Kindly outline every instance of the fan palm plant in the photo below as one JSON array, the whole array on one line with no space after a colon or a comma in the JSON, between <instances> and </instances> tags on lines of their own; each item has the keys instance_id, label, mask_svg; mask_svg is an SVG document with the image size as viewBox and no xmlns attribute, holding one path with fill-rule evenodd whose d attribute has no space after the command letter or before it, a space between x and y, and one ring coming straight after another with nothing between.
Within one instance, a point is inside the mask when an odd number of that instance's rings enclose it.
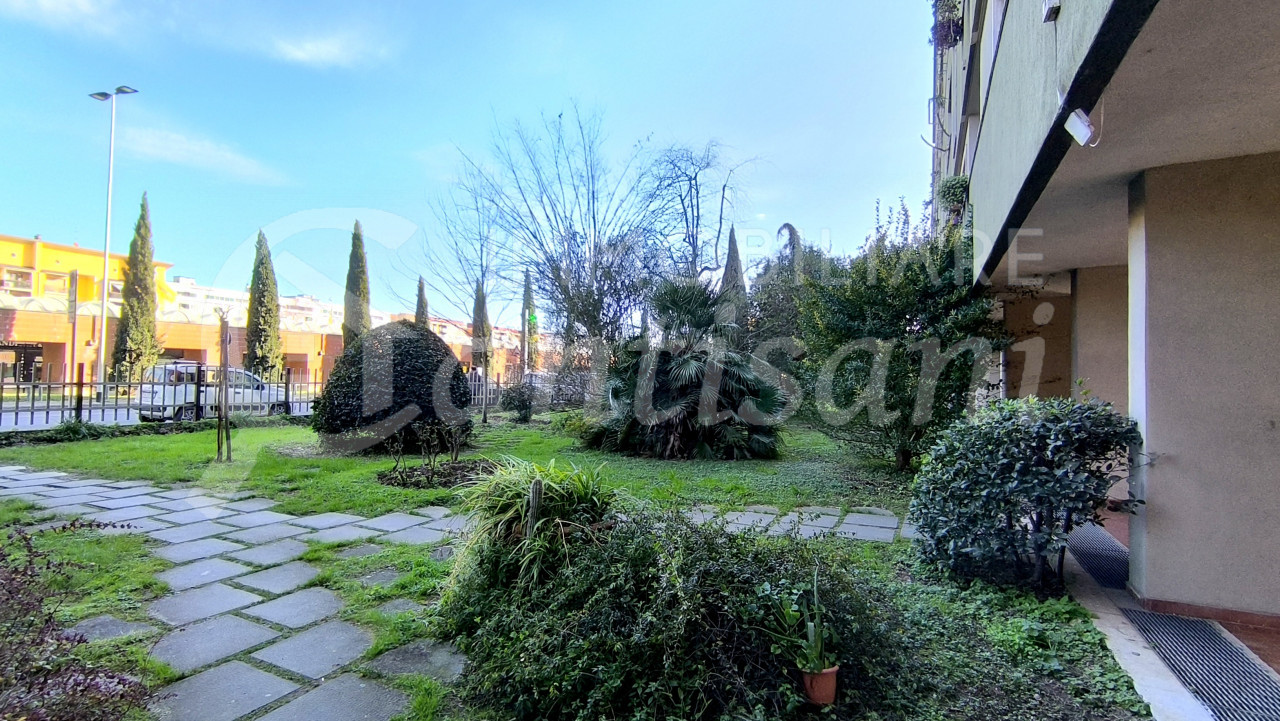
<instances>
[{"instance_id":1,"label":"fan palm plant","mask_svg":"<svg viewBox=\"0 0 1280 721\"><path fill-rule=\"evenodd\" d=\"M614 346L604 383L608 417L585 436L588 444L602 449L668 458L740 459L776 457L778 450L777 424L788 402L783 391L758 373L759 363L749 354L733 349L728 341L737 328L723 298L708 285L695 279L663 281L655 290L650 302L653 318L662 334L657 340L645 334Z\"/></svg>"}]
</instances>

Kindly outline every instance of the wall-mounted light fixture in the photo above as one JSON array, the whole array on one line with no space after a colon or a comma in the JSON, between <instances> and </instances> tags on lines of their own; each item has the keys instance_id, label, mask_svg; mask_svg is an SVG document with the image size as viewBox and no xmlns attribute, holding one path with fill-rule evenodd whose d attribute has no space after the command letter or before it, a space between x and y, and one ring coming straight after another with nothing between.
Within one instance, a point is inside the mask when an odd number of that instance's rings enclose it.
<instances>
[{"instance_id":1,"label":"wall-mounted light fixture","mask_svg":"<svg viewBox=\"0 0 1280 721\"><path fill-rule=\"evenodd\" d=\"M1095 133L1095 129L1087 113L1082 109L1075 109L1065 121L1065 128L1080 146L1086 146L1093 138Z\"/></svg>"},{"instance_id":2,"label":"wall-mounted light fixture","mask_svg":"<svg viewBox=\"0 0 1280 721\"><path fill-rule=\"evenodd\" d=\"M1057 21L1061 11L1061 0L1044 0L1043 5L1043 22L1050 23Z\"/></svg>"}]
</instances>

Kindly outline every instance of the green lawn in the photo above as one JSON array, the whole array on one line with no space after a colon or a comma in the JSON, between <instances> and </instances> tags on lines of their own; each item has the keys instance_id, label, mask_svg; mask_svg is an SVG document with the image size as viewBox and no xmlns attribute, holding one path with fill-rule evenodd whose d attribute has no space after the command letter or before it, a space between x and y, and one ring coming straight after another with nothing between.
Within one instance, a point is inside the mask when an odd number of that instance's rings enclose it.
<instances>
[{"instance_id":1,"label":"green lawn","mask_svg":"<svg viewBox=\"0 0 1280 721\"><path fill-rule=\"evenodd\" d=\"M176 435L131 437L0 449L0 463L55 469L106 479L140 479L163 485L189 481L214 490L246 489L282 502L281 511L291 513L342 511L370 516L429 505L453 505L451 491L403 489L378 484L375 474L393 465L386 456L333 456L322 452L311 429L291 426L236 430L233 437L234 463L213 463L216 439L212 431ZM909 477L894 473L885 465L858 459L820 433L804 428L786 428L783 457L773 461L660 461L579 449L577 441L559 432L542 417L526 427L497 417L488 426L478 426L475 444L468 454L498 459L507 454L542 464L554 461L594 467L604 463L609 480L639 498L686 503L709 503L724 506L768 504L787 509L798 505L879 506L903 515L909 498Z\"/></svg>"}]
</instances>

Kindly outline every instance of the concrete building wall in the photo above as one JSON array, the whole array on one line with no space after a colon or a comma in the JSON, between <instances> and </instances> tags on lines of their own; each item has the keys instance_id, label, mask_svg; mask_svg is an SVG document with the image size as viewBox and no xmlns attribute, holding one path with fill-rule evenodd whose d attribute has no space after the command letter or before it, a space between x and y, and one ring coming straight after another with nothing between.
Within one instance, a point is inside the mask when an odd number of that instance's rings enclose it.
<instances>
[{"instance_id":1,"label":"concrete building wall","mask_svg":"<svg viewBox=\"0 0 1280 721\"><path fill-rule=\"evenodd\" d=\"M1280 350L1280 153L1152 169L1135 183L1131 205L1130 256L1130 413L1139 420L1150 465L1134 469L1133 485L1146 504L1135 520L1131 585L1147 601L1280 615L1280 576L1274 572L1280 542ZM1177 605L1153 603L1156 608L1177 609Z\"/></svg>"},{"instance_id":2,"label":"concrete building wall","mask_svg":"<svg viewBox=\"0 0 1280 721\"><path fill-rule=\"evenodd\" d=\"M1114 0L1078 0L1064 4L1057 23L1043 23L1043 5L1039 2L1009 2L995 55L979 139L974 158L970 194L974 215L975 247L974 252L975 272L980 272L1050 133L1054 132L1061 105L1060 94L1070 88Z\"/></svg>"},{"instance_id":3,"label":"concrete building wall","mask_svg":"<svg viewBox=\"0 0 1280 721\"><path fill-rule=\"evenodd\" d=\"M1092 396L1111 403L1119 413L1128 414L1128 333L1127 329L1128 271L1125 266L1092 267L1075 270L1073 289L1074 331L1072 366L1072 379L1083 379L1085 388ZM1080 388L1073 388L1074 397L1080 398Z\"/></svg>"},{"instance_id":4,"label":"concrete building wall","mask_svg":"<svg viewBox=\"0 0 1280 721\"><path fill-rule=\"evenodd\" d=\"M1072 298L1062 296L1041 296L1009 300L1003 302L1005 325L1015 341L1005 354L1005 392L1007 397L1024 397L1034 395L1042 397L1066 397L1071 395L1072 375L1071 359L1072 335Z\"/></svg>"}]
</instances>

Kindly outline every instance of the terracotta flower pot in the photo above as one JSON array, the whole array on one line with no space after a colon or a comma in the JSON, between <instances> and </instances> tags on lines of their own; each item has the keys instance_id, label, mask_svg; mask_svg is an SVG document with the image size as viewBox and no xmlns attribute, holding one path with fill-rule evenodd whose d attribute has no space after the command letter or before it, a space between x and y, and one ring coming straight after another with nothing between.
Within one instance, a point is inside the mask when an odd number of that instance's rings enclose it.
<instances>
[{"instance_id":1,"label":"terracotta flower pot","mask_svg":"<svg viewBox=\"0 0 1280 721\"><path fill-rule=\"evenodd\" d=\"M836 683L839 666L834 666L818 673L802 672L805 691L810 702L820 706L825 706L834 703L836 695Z\"/></svg>"}]
</instances>

